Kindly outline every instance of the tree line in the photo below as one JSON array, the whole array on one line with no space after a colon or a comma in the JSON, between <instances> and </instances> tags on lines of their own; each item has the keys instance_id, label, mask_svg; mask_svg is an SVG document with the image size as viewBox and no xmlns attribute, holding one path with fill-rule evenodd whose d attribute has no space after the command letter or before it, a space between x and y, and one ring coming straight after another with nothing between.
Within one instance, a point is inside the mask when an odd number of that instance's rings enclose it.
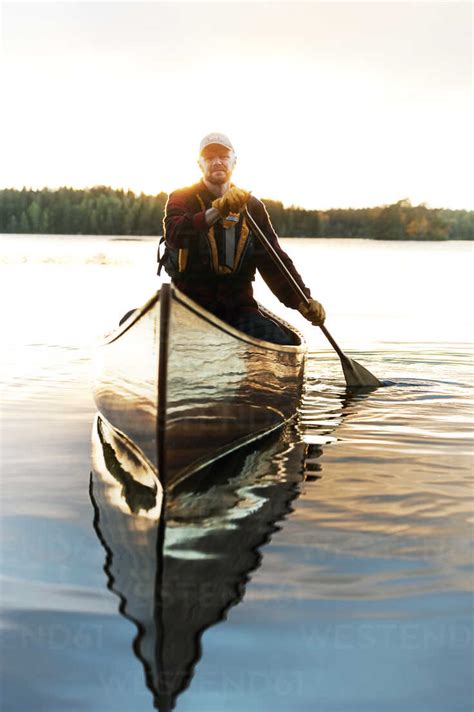
<instances>
[{"instance_id":1,"label":"tree line","mask_svg":"<svg viewBox=\"0 0 474 712\"><path fill-rule=\"evenodd\" d=\"M0 233L38 234L129 235L161 235L167 194L162 192L152 196L99 186L88 189L80 190L65 187L57 190L0 189ZM407 199L391 205L359 209L306 210L295 206L285 207L280 201L264 200L276 231L280 236L343 238L367 238L385 240L474 240L474 211L441 209L431 209L424 205L413 206Z\"/></svg>"}]
</instances>

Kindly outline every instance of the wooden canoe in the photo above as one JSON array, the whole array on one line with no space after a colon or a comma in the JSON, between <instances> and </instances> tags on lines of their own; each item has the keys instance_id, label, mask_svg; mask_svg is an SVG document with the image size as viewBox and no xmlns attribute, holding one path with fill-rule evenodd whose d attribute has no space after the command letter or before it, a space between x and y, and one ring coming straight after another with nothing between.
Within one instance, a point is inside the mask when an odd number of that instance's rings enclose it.
<instances>
[{"instance_id":1,"label":"wooden canoe","mask_svg":"<svg viewBox=\"0 0 474 712\"><path fill-rule=\"evenodd\" d=\"M293 335L294 345L278 345L247 336L211 314L169 284L165 284L143 307L137 310L115 331L106 337L98 352L94 396L101 418L122 437L138 448L158 477L163 489L170 490L190 474L225 454L250 442L279 427L295 414L301 393L306 346L300 334L287 324L271 315L279 324Z\"/></svg>"}]
</instances>

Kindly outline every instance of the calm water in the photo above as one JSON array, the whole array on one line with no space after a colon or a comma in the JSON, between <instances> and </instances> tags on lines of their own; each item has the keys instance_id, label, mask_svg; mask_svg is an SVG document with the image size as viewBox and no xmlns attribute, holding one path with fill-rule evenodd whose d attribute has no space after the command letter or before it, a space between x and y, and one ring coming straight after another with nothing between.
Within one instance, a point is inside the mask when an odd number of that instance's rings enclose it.
<instances>
[{"instance_id":1,"label":"calm water","mask_svg":"<svg viewBox=\"0 0 474 712\"><path fill-rule=\"evenodd\" d=\"M306 330L312 348L298 424L272 443L225 465L232 479L224 509L209 492L177 505L170 560L189 561L180 577L204 576L209 586L231 548L240 546L241 574L237 593L223 601L225 619L204 631L200 661L193 660L193 678L176 703L179 711L423 712L471 710L473 705L472 600L472 312L469 284L473 272L471 243L413 244L342 240L293 240L284 243L329 314L327 326L344 349L384 381L385 387L358 399L347 396L338 361L320 333L280 305L260 282L256 288L262 301ZM140 617L157 564L151 554L155 527L140 525L111 508L101 515L102 529L93 526L94 510L89 492L91 453L90 436L95 410L90 394L91 356L95 341L128 309L143 302L157 287L154 241L105 238L60 238L3 236L0 278L3 298L2 435L2 710L136 712L154 709L134 619L148 626ZM179 598L162 625L185 646L197 600ZM129 581L135 584L126 604L118 598ZM107 546L114 554L105 570ZM211 563L199 571L198 558Z\"/></svg>"}]
</instances>

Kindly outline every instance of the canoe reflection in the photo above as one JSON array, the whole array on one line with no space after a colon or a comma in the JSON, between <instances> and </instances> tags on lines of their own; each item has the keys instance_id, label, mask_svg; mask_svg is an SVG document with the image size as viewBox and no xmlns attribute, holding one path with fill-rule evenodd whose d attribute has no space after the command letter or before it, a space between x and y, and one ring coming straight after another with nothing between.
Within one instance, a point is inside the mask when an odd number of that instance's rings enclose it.
<instances>
[{"instance_id":1,"label":"canoe reflection","mask_svg":"<svg viewBox=\"0 0 474 712\"><path fill-rule=\"evenodd\" d=\"M260 565L261 557L259 550L269 539L279 520L291 511L291 503L298 494L303 472L306 445L297 440L291 428L231 454L201 471L166 498L165 517L160 518L162 494L147 463L124 441L118 441L116 432L107 428L98 415L94 429L93 446L93 468L90 491L95 512L94 528L106 551L105 569L108 587L120 598L119 612L136 624L138 631L132 648L144 667L146 683L152 693L155 707L161 711L174 709L177 696L188 687L201 654L200 638L206 629L224 619L229 608L242 600L250 573Z\"/></svg>"}]
</instances>

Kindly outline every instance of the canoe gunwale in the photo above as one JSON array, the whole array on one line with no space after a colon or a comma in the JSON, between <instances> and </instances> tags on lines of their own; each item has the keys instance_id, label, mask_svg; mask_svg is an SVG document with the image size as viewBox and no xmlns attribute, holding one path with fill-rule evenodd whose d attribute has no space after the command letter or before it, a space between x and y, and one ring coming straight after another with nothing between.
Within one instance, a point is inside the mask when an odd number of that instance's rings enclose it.
<instances>
[{"instance_id":1,"label":"canoe gunwale","mask_svg":"<svg viewBox=\"0 0 474 712\"><path fill-rule=\"evenodd\" d=\"M259 304L259 309L266 315L291 332L300 340L300 344L290 345L277 344L250 336L240 331L206 310L174 287L171 283L163 283L170 286L171 301L175 300L218 329L243 342L273 351L293 353L306 353L307 347L303 335L294 327ZM118 339L126 332L160 300L160 289L141 307L136 310L123 324L103 338L101 345L107 345Z\"/></svg>"},{"instance_id":2,"label":"canoe gunwale","mask_svg":"<svg viewBox=\"0 0 474 712\"><path fill-rule=\"evenodd\" d=\"M137 309L119 326L113 331L105 335L101 341L100 346L104 346L113 342L122 336L126 332L145 314L159 301L160 291L156 291L143 306Z\"/></svg>"}]
</instances>

